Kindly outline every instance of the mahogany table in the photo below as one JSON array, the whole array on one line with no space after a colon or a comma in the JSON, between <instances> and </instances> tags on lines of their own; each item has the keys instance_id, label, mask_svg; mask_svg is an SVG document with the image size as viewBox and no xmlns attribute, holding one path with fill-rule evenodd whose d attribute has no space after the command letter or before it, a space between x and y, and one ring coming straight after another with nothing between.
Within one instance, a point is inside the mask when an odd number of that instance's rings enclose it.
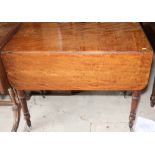
<instances>
[{"instance_id":1,"label":"mahogany table","mask_svg":"<svg viewBox=\"0 0 155 155\"><path fill-rule=\"evenodd\" d=\"M129 127L132 129L135 117L141 90L146 87L148 82L152 60L153 55L151 47L139 23L22 23L18 31L3 49L1 53L2 60L10 85L9 92L16 110L16 115L12 131L17 131L20 115L20 108L21 106L28 126L31 126L30 115L28 111L24 90L28 90L117 90L132 90L132 97L131 110L129 118Z\"/></svg>"}]
</instances>

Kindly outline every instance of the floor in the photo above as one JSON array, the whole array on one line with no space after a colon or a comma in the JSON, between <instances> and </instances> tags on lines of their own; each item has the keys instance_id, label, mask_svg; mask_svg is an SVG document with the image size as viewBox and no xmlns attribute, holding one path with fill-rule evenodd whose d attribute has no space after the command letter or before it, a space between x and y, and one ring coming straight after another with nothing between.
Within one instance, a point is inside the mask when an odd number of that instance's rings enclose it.
<instances>
[{"instance_id":1,"label":"floor","mask_svg":"<svg viewBox=\"0 0 155 155\"><path fill-rule=\"evenodd\" d=\"M44 98L41 96L32 96L28 103L29 108L31 115L32 127L31 132L38 132L63 131L72 132L76 131L83 132L93 132L112 131L127 132L129 131L128 124L128 120L130 108L131 100L131 96L124 97L122 92L115 92L95 91L87 92L82 92L75 95L67 96L47 96ZM155 120L155 107L153 108L150 107L150 97L152 89L153 81L155 74L155 64L154 64L151 72L151 76L147 90L142 93L137 115L148 119ZM0 106L0 131L10 131L12 123L12 116L11 107L4 107ZM25 122L23 118L21 118L20 126L18 131L26 131L29 130L25 128Z\"/></svg>"}]
</instances>

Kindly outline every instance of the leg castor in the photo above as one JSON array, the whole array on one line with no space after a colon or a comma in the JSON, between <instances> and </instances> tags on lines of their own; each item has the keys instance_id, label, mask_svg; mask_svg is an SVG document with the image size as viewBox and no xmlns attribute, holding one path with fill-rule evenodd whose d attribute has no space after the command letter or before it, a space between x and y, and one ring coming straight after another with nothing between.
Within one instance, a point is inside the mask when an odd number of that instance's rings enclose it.
<instances>
[{"instance_id":1,"label":"leg castor","mask_svg":"<svg viewBox=\"0 0 155 155\"><path fill-rule=\"evenodd\" d=\"M136 113L139 101L140 97L140 91L133 91L132 95L132 99L131 108L129 119L129 126L131 132L133 129L134 122L136 117Z\"/></svg>"},{"instance_id":2,"label":"leg castor","mask_svg":"<svg viewBox=\"0 0 155 155\"><path fill-rule=\"evenodd\" d=\"M14 122L13 125L11 132L16 132L18 128L20 120L20 113L21 109L20 104L18 105L13 105L12 109L14 117L13 115L13 117L14 121L12 122Z\"/></svg>"},{"instance_id":3,"label":"leg castor","mask_svg":"<svg viewBox=\"0 0 155 155\"><path fill-rule=\"evenodd\" d=\"M152 93L150 98L151 104L150 102L151 107L154 107L155 103L155 78L154 81Z\"/></svg>"},{"instance_id":4,"label":"leg castor","mask_svg":"<svg viewBox=\"0 0 155 155\"><path fill-rule=\"evenodd\" d=\"M150 100L151 102L150 103L151 107L154 107L155 105L155 96L151 96Z\"/></svg>"}]
</instances>

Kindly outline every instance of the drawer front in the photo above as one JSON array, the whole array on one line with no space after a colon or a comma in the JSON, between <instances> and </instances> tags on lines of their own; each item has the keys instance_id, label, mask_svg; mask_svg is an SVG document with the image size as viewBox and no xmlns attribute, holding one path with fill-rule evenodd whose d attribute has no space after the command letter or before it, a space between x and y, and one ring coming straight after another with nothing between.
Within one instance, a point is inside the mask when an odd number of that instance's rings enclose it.
<instances>
[{"instance_id":1,"label":"drawer front","mask_svg":"<svg viewBox=\"0 0 155 155\"><path fill-rule=\"evenodd\" d=\"M3 53L2 58L7 74L9 80L11 85L17 89L22 90L141 90L147 85L151 66L152 58L152 53L147 52L145 53L136 52L131 54L126 52L121 53L93 54L95 53L83 54L78 54L73 53L67 54L63 53L37 52L22 52L14 53L10 52L8 53Z\"/></svg>"}]
</instances>

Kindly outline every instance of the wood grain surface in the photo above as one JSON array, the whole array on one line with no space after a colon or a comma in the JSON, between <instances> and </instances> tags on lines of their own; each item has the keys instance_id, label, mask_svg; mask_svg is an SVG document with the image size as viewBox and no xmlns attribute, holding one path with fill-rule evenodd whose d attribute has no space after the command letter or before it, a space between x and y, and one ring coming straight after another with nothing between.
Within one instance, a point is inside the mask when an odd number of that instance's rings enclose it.
<instances>
[{"instance_id":1,"label":"wood grain surface","mask_svg":"<svg viewBox=\"0 0 155 155\"><path fill-rule=\"evenodd\" d=\"M15 88L19 90L141 90L146 86L148 82L152 59L153 56L151 47L143 31L138 23L23 23L20 28L20 29L10 42L4 47L1 54L10 84Z\"/></svg>"},{"instance_id":2,"label":"wood grain surface","mask_svg":"<svg viewBox=\"0 0 155 155\"><path fill-rule=\"evenodd\" d=\"M151 48L139 24L140 23L23 23L20 28L16 35L6 46L3 51L8 52L6 51L19 52L39 52L37 51L44 52L48 51L51 52L79 52L83 51L87 52L96 51L107 52L112 51L117 52L122 52L131 51L129 52L141 51L142 48L147 48L149 51Z\"/></svg>"},{"instance_id":3,"label":"wood grain surface","mask_svg":"<svg viewBox=\"0 0 155 155\"><path fill-rule=\"evenodd\" d=\"M13 36L17 31L19 27L19 23L9 23L4 22L0 23L0 53L2 49L5 45ZM5 94L7 94L7 90L9 87L9 82L8 82L4 67L3 68L3 64L0 56L0 93Z\"/></svg>"},{"instance_id":4,"label":"wood grain surface","mask_svg":"<svg viewBox=\"0 0 155 155\"><path fill-rule=\"evenodd\" d=\"M9 41L18 30L20 26L20 23L8 22L0 22L0 51L2 49L5 44Z\"/></svg>"}]
</instances>

